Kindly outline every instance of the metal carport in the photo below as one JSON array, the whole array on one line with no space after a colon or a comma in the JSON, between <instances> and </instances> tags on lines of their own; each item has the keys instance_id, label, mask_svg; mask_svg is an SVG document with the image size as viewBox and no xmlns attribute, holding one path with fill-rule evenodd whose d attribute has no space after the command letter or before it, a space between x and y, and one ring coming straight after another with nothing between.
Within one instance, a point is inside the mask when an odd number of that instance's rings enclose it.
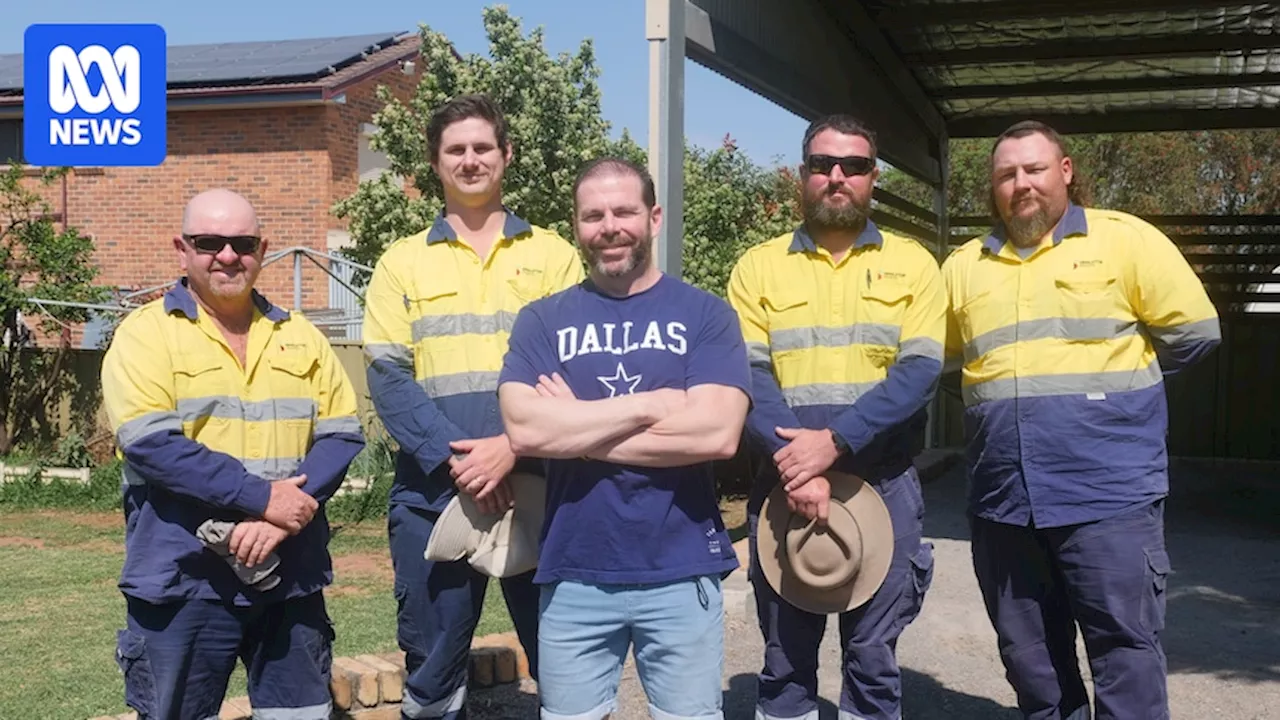
<instances>
[{"instance_id":1,"label":"metal carport","mask_svg":"<svg viewBox=\"0 0 1280 720\"><path fill-rule=\"evenodd\" d=\"M1040 119L1064 133L1280 128L1280 5L1270 3L1175 0L646 0L646 30L650 45L650 162L667 215L657 254L664 271L680 273L684 58L689 58L805 118L839 110L863 117L877 131L882 159L928 184L936 194L933 208L923 208L878 189L875 221L930 242L941 258L949 251L952 225L981 226L986 218L947 218L947 146L950 138L992 137L1017 120ZM1257 283L1280 264L1280 215L1242 217L1168 216L1147 218L1167 229L1209 285L1228 325L1253 301L1280 300L1280 295L1260 292ZM1231 402L1216 396L1212 420L1222 428L1202 454L1280 457L1280 430L1272 419L1269 432L1245 451L1229 449ZM1280 400L1280 382L1273 369L1266 372L1269 389ZM1220 355L1213 370L1220 377L1234 373ZM1254 346L1250 353L1276 356L1274 341L1267 350ZM1261 333L1249 330L1250 337L1275 336L1278 324ZM1215 383L1199 375L1185 382ZM1189 408L1208 401L1184 399Z\"/></svg>"}]
</instances>

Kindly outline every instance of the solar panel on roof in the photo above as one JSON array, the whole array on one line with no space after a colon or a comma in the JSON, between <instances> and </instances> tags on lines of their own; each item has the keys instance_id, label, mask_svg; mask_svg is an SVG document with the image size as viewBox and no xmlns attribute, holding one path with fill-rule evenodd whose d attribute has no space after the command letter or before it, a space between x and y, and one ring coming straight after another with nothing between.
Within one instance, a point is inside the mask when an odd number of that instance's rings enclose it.
<instances>
[{"instance_id":1,"label":"solar panel on roof","mask_svg":"<svg viewBox=\"0 0 1280 720\"><path fill-rule=\"evenodd\" d=\"M268 41L231 42L173 46L167 49L167 74L169 83L233 84L246 80L262 81L323 77L329 67L340 65L353 58L358 60L361 52L376 44L385 48L401 33L379 33L338 37ZM23 84L22 54L0 55L0 91L21 89Z\"/></svg>"}]
</instances>

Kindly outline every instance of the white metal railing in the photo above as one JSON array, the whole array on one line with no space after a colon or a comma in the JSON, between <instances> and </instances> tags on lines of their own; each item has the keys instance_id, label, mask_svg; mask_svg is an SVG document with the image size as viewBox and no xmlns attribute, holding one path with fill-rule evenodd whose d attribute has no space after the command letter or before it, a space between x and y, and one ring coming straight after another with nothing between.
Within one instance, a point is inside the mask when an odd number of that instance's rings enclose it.
<instances>
[{"instance_id":1,"label":"white metal railing","mask_svg":"<svg viewBox=\"0 0 1280 720\"><path fill-rule=\"evenodd\" d=\"M360 339L363 316L360 304L363 294L351 285L352 275L356 269L372 273L372 268L339 255L302 246L294 246L266 254L263 263L263 268L286 258L293 260L293 310L302 312L302 273L304 257L329 276L330 308L341 310L341 315L311 319L312 324L322 327L345 326L347 339ZM137 300L172 287L177 281L172 280L165 283L121 294L115 303L84 303L43 298L28 298L27 302L46 312L49 307L72 307L92 311L124 314L143 305ZM322 259L337 264L337 272L322 263Z\"/></svg>"}]
</instances>

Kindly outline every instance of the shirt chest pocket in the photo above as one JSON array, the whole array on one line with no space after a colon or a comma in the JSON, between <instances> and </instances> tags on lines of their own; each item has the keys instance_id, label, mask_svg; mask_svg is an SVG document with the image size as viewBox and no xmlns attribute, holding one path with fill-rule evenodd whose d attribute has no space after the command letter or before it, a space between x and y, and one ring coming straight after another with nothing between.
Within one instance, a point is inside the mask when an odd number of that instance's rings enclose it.
<instances>
[{"instance_id":1,"label":"shirt chest pocket","mask_svg":"<svg viewBox=\"0 0 1280 720\"><path fill-rule=\"evenodd\" d=\"M456 360L462 353L460 346L461 336L477 333L486 318L484 314L463 307L463 299L458 286L446 283L432 283L430 287L417 288L405 297L410 323L411 338L419 371L429 377L458 371L449 369L458 364Z\"/></svg>"},{"instance_id":2,"label":"shirt chest pocket","mask_svg":"<svg viewBox=\"0 0 1280 720\"><path fill-rule=\"evenodd\" d=\"M777 379L786 387L802 374L803 351L813 346L816 332L814 310L807 296L788 288L770 289L761 300L767 318L771 359Z\"/></svg>"},{"instance_id":3,"label":"shirt chest pocket","mask_svg":"<svg viewBox=\"0 0 1280 720\"><path fill-rule=\"evenodd\" d=\"M541 278L535 277L528 274L523 274L507 279L507 296L510 309L516 310L531 302L539 299L549 294L546 290Z\"/></svg>"},{"instance_id":4,"label":"shirt chest pocket","mask_svg":"<svg viewBox=\"0 0 1280 720\"><path fill-rule=\"evenodd\" d=\"M896 282L878 282L859 290L853 339L856 344L886 348L895 353L901 337L901 329L913 296L910 286Z\"/></svg>"},{"instance_id":5,"label":"shirt chest pocket","mask_svg":"<svg viewBox=\"0 0 1280 720\"><path fill-rule=\"evenodd\" d=\"M203 401L221 395L222 388L221 375L224 365L234 363L230 358L223 359L208 353L195 353L193 354L177 354L172 361L174 390L181 414L187 415L192 413L185 412L188 408L202 406ZM200 418L183 416L183 421L194 421Z\"/></svg>"},{"instance_id":6,"label":"shirt chest pocket","mask_svg":"<svg viewBox=\"0 0 1280 720\"><path fill-rule=\"evenodd\" d=\"M1096 318L1113 317L1123 305L1116 278L1112 276L1079 277L1072 275L1055 277L1054 281L1057 309L1062 318Z\"/></svg>"},{"instance_id":7,"label":"shirt chest pocket","mask_svg":"<svg viewBox=\"0 0 1280 720\"><path fill-rule=\"evenodd\" d=\"M311 379L314 370L318 364L318 359L305 350L292 350L268 356L267 362L271 370L271 382L274 395L310 395Z\"/></svg>"}]
</instances>

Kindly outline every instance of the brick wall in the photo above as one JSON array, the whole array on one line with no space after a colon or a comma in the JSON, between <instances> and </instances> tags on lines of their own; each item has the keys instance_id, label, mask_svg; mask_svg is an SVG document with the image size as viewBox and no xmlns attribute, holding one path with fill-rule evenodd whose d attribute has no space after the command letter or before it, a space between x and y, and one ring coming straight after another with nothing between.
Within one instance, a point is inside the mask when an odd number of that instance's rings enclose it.
<instances>
[{"instance_id":1,"label":"brick wall","mask_svg":"<svg viewBox=\"0 0 1280 720\"><path fill-rule=\"evenodd\" d=\"M332 203L348 196L356 190L359 178L358 151L363 124L371 122L373 115L382 107L376 92L377 85L386 85L403 103L410 100L420 78L420 67L411 75L405 75L397 67L355 84L345 90L346 100L344 104L328 106L326 119L330 142L330 153L333 184L331 197ZM334 218L334 228L345 228L345 221Z\"/></svg>"},{"instance_id":2,"label":"brick wall","mask_svg":"<svg viewBox=\"0 0 1280 720\"><path fill-rule=\"evenodd\" d=\"M395 66L355 81L343 89L346 102L307 106L172 111L169 115L167 159L159 167L78 169L44 192L55 214L94 240L100 285L138 290L175 279L179 272L172 239L180 231L182 208L193 195L208 188L227 187L245 195L256 207L269 251L301 245L325 252L329 231L345 229L345 222L331 214L332 204L354 192L359 180L359 152L362 129L379 107L374 89L381 83L390 86L398 97L408 101L419 80L420 69L407 76ZM293 262L287 257L264 269L258 284L260 291L285 308L293 308ZM306 259L302 264L302 306L307 309L329 307L329 276Z\"/></svg>"}]
</instances>

